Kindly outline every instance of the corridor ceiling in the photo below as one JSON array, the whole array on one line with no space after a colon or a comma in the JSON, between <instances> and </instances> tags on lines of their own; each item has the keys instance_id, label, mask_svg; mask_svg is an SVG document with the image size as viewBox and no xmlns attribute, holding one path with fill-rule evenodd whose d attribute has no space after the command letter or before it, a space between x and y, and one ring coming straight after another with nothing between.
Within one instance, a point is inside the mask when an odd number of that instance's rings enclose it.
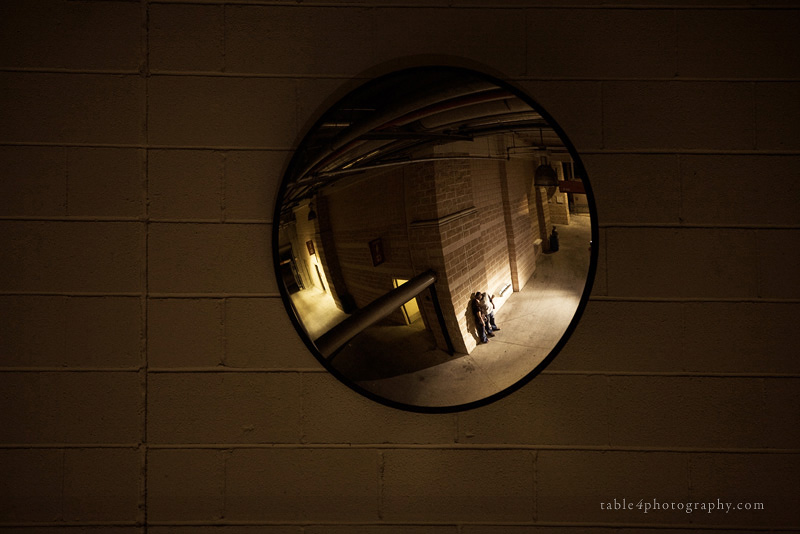
<instances>
[{"instance_id":1,"label":"corridor ceiling","mask_svg":"<svg viewBox=\"0 0 800 534\"><path fill-rule=\"evenodd\" d=\"M285 181L282 210L287 216L293 207L310 198L320 189L342 178L368 169L417 161L434 146L459 141L468 141L496 135L510 135L509 149L503 157L532 156L534 152L565 152L566 148L560 137L537 111L514 91L476 73L459 69L439 68L424 68L402 71L370 82L350 94L327 112L304 140L297 152Z\"/></svg>"}]
</instances>

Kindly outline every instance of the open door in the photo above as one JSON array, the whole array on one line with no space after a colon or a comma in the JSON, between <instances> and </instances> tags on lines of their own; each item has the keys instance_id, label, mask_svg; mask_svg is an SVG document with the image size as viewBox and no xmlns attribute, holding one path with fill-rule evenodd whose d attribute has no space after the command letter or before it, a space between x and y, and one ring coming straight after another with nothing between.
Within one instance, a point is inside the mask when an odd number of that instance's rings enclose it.
<instances>
[{"instance_id":1,"label":"open door","mask_svg":"<svg viewBox=\"0 0 800 534\"><path fill-rule=\"evenodd\" d=\"M407 324L411 324L420 319L421 315L416 298L413 298L401 306ZM394 278L392 283L395 289L409 280Z\"/></svg>"}]
</instances>

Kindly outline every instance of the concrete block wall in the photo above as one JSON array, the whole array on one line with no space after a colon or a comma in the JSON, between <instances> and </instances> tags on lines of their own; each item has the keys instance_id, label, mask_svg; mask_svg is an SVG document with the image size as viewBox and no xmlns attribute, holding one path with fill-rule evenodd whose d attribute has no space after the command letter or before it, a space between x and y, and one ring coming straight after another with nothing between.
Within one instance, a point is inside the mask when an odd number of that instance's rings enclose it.
<instances>
[{"instance_id":1,"label":"concrete block wall","mask_svg":"<svg viewBox=\"0 0 800 534\"><path fill-rule=\"evenodd\" d=\"M479 1L236 2L9 0L0 4L0 394L0 528L6 532L221 533L425 532L456 534L544 532L642 532L797 530L800 451L796 317L800 300L796 180L800 166L800 48L797 37L800 15L794 1L598 2ZM597 200L600 257L591 299L571 339L545 372L521 389L490 405L457 414L422 414L395 410L362 398L329 376L307 351L286 317L272 270L270 241L275 189L302 133L339 97L372 76L407 66L442 62L479 68L516 84L543 106L568 135L585 165ZM765 509L704 513L601 509L612 501L764 503Z\"/></svg>"}]
</instances>

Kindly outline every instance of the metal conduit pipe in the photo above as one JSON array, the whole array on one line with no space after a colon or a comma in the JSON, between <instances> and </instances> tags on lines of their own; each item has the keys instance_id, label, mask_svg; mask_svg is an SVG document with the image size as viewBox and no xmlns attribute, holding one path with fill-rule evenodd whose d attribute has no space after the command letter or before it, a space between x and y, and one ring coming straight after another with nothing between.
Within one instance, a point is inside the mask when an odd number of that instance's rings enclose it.
<instances>
[{"instance_id":1,"label":"metal conduit pipe","mask_svg":"<svg viewBox=\"0 0 800 534\"><path fill-rule=\"evenodd\" d=\"M376 126L373 130L363 133L364 136L385 131L390 135L394 132L392 128L405 126L416 121L422 128L422 134L432 131L442 134L438 130L450 125L459 125L480 119L480 123L501 124L505 121L514 121L535 118L541 121L541 116L532 110L528 104L517 99L508 91L501 88L477 94L467 95L437 103L412 112L389 122ZM321 168L341 165L349 160L351 166L361 159L378 155L383 157L379 150L385 147L389 150L396 139L389 139L376 147L359 137L338 149L322 160L313 168L308 170L321 174L328 171L317 172ZM315 175L299 177L298 182L317 179ZM357 148L359 153L352 154ZM398 133L397 138L403 138ZM361 153L361 158L356 156Z\"/></svg>"},{"instance_id":2,"label":"metal conduit pipe","mask_svg":"<svg viewBox=\"0 0 800 534\"><path fill-rule=\"evenodd\" d=\"M483 81L470 81L448 86L444 85L441 89L435 91L431 89L420 95L411 95L404 101L396 104L392 107L374 115L365 120L346 129L333 139L322 153L317 155L303 167L297 175L297 179L301 179L313 169L337 154L345 147L366 133L378 128L384 127L389 123L407 115L416 112L421 108L440 103L444 101L498 89L495 84Z\"/></svg>"},{"instance_id":3,"label":"metal conduit pipe","mask_svg":"<svg viewBox=\"0 0 800 534\"><path fill-rule=\"evenodd\" d=\"M497 121L511 115L520 114L528 118L541 120L542 118L539 114L532 110L528 104L518 99L505 98L501 100L487 101L461 107L448 109L419 119L420 125L427 130L439 129L457 124L488 118Z\"/></svg>"},{"instance_id":4,"label":"metal conduit pipe","mask_svg":"<svg viewBox=\"0 0 800 534\"><path fill-rule=\"evenodd\" d=\"M317 348L325 358L329 358L335 351L363 330L388 316L405 303L418 295L436 281L436 275L431 269L421 274L416 276L404 284L383 295L357 311L314 341Z\"/></svg>"}]
</instances>

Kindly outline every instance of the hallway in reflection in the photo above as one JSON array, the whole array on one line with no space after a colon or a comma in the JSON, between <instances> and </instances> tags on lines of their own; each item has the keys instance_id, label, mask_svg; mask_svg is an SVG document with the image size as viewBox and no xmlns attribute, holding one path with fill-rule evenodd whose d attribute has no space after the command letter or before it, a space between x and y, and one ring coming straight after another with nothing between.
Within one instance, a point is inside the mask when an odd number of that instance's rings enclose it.
<instances>
[{"instance_id":1,"label":"hallway in reflection","mask_svg":"<svg viewBox=\"0 0 800 534\"><path fill-rule=\"evenodd\" d=\"M419 321L406 326L371 326L352 340L332 359L333 366L364 389L393 401L408 404L431 406L445 406L476 401L511 386L529 373L545 358L563 335L575 312L584 289L590 259L589 246L591 235L589 215L573 215L568 226L559 226L560 248L557 252L539 254L533 277L520 292L512 293L496 315L497 323L502 329L486 344L479 345L469 354L449 354L437 348L431 332Z\"/></svg>"}]
</instances>

